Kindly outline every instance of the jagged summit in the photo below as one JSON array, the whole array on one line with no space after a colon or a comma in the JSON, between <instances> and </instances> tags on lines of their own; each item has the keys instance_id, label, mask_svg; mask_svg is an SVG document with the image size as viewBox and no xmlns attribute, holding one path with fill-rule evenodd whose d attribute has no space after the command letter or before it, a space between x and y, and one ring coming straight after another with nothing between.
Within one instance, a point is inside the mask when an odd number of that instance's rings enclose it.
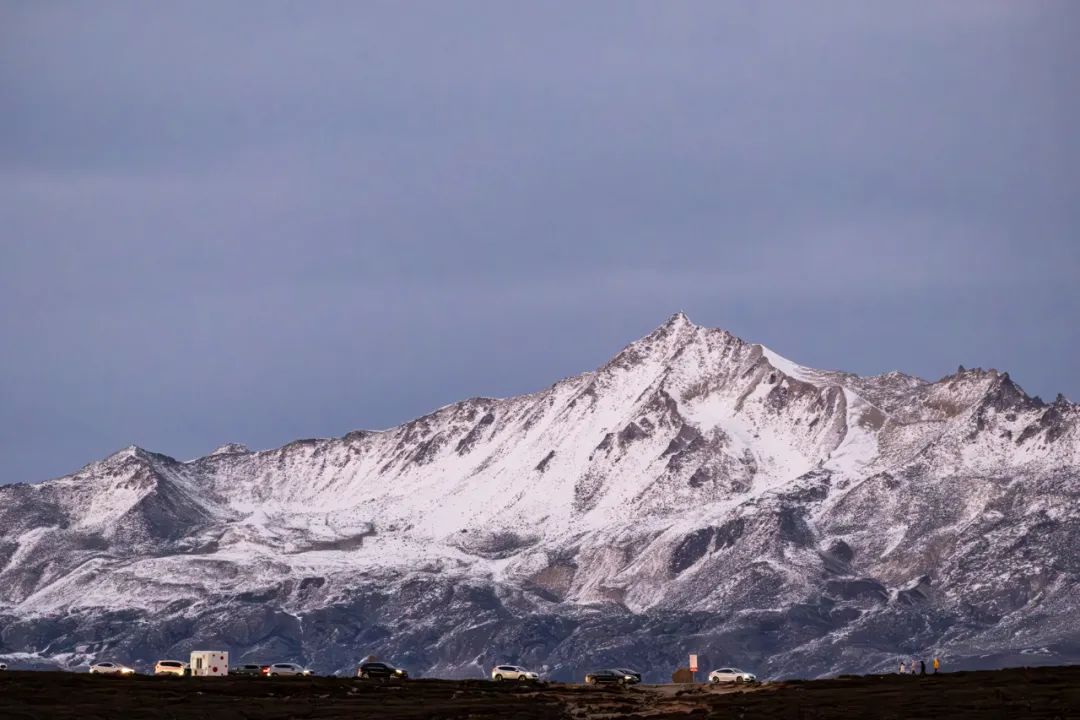
<instances>
[{"instance_id":1,"label":"jagged summit","mask_svg":"<svg viewBox=\"0 0 1080 720\"><path fill-rule=\"evenodd\" d=\"M132 444L113 453L107 456L106 460L121 460L146 454L147 451L136 445Z\"/></svg>"},{"instance_id":2,"label":"jagged summit","mask_svg":"<svg viewBox=\"0 0 1080 720\"><path fill-rule=\"evenodd\" d=\"M631 344L631 347L636 346L653 344L667 340L669 342L687 342L696 337L699 331L706 330L691 322L684 313L680 312L674 314L649 334Z\"/></svg>"},{"instance_id":3,"label":"jagged summit","mask_svg":"<svg viewBox=\"0 0 1080 720\"><path fill-rule=\"evenodd\" d=\"M686 326L697 327L684 312L680 311L670 316L663 326L667 327L676 328Z\"/></svg>"},{"instance_id":4,"label":"jagged summit","mask_svg":"<svg viewBox=\"0 0 1080 720\"><path fill-rule=\"evenodd\" d=\"M225 443L214 450L206 457L211 457L224 455L243 454L251 452L247 446L237 443Z\"/></svg>"},{"instance_id":5,"label":"jagged summit","mask_svg":"<svg viewBox=\"0 0 1080 720\"><path fill-rule=\"evenodd\" d=\"M240 660L273 656L314 664L322 671L347 671L365 654L408 658L412 669L470 676L478 667L522 652L560 678L577 677L601 646L632 665L646 646L651 667L682 661L686 639L670 627L690 628L706 659L752 665L772 675L860 672L890 667L897 652L940 651L957 664L1025 660L1032 650L1054 662L1080 661L1080 584L1080 411L1061 397L1051 406L1030 398L1002 372L966 370L932 383L897 372L871 376L809 368L725 331L697 326L679 312L601 367L520 397L465 399L391 429L295 442L256 454L232 442L190 463L131 447L58 480L4 488L0 514L0 653L40 653L68 666L122 651L133 660L172 656L208 641L228 645Z\"/></svg>"},{"instance_id":6,"label":"jagged summit","mask_svg":"<svg viewBox=\"0 0 1080 720\"><path fill-rule=\"evenodd\" d=\"M111 454L100 460L91 463L83 468L83 473L99 466L104 466L108 467L121 465L126 463L135 462L143 463L151 461L158 454L135 445L130 445Z\"/></svg>"}]
</instances>

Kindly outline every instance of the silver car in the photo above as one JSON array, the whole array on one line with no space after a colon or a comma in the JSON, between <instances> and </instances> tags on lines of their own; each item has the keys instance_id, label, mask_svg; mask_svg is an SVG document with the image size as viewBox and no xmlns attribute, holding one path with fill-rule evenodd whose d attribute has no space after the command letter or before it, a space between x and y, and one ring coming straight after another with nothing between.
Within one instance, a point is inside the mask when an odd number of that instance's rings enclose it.
<instances>
[{"instance_id":1,"label":"silver car","mask_svg":"<svg viewBox=\"0 0 1080 720\"><path fill-rule=\"evenodd\" d=\"M276 663L268 666L267 675L272 677L277 676L310 676L312 671L294 663Z\"/></svg>"},{"instance_id":2,"label":"silver car","mask_svg":"<svg viewBox=\"0 0 1080 720\"><path fill-rule=\"evenodd\" d=\"M102 662L94 664L89 668L89 674L117 675L132 675L135 673L134 669L118 663L108 662Z\"/></svg>"},{"instance_id":3,"label":"silver car","mask_svg":"<svg viewBox=\"0 0 1080 720\"><path fill-rule=\"evenodd\" d=\"M709 682L713 684L725 683L748 684L755 683L757 680L755 675L736 668L727 667L712 671L709 675Z\"/></svg>"},{"instance_id":4,"label":"silver car","mask_svg":"<svg viewBox=\"0 0 1080 720\"><path fill-rule=\"evenodd\" d=\"M510 665L500 665L493 668L491 676L494 681L515 680L523 682L535 682L539 680L539 674L518 666Z\"/></svg>"}]
</instances>

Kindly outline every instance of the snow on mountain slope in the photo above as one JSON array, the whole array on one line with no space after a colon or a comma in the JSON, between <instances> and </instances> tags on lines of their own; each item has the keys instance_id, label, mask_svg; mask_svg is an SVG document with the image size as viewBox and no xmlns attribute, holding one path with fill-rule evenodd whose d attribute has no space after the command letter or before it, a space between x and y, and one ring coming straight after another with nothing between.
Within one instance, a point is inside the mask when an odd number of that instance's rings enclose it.
<instances>
[{"instance_id":1,"label":"snow on mountain slope","mask_svg":"<svg viewBox=\"0 0 1080 720\"><path fill-rule=\"evenodd\" d=\"M507 399L471 398L389 430L302 441L259 453L231 443L188 463L131 447L67 477L39 484L0 487L0 657L18 652L74 664L117 651L146 660L212 641L250 659L294 659L341 671L368 653L391 654L421 671L468 675L487 662L518 658L567 677L594 663L630 662L662 679L690 647L715 663L742 662L776 674L811 674L889 666L897 652L953 653L958 664L993 663L1038 644L1048 661L1080 657L1076 557L1080 557L1080 410L1062 398L1049 405L1028 396L1003 373L966 369L933 383L896 372L870 377L807 368L721 330L698 327L680 313L601 367L533 394Z\"/></svg>"}]
</instances>

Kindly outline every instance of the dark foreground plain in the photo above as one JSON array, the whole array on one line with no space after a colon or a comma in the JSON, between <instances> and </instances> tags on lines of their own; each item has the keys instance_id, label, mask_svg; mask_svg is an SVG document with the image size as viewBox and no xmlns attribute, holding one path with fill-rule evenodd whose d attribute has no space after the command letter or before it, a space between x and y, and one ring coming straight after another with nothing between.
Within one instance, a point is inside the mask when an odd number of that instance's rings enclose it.
<instances>
[{"instance_id":1,"label":"dark foreground plain","mask_svg":"<svg viewBox=\"0 0 1080 720\"><path fill-rule=\"evenodd\" d=\"M643 686L623 689L554 684L535 687L479 681L418 680L397 684L330 678L281 679L245 678L118 678L55 672L9 672L0 674L0 719L191 718L366 718L382 720L489 719L495 720L647 718L651 720L725 718L804 720L879 718L947 720L953 718L1042 718L1063 720L1080 718L1080 666L952 673L923 677L894 675L849 677L828 680L779 682L743 690L692 685Z\"/></svg>"}]
</instances>

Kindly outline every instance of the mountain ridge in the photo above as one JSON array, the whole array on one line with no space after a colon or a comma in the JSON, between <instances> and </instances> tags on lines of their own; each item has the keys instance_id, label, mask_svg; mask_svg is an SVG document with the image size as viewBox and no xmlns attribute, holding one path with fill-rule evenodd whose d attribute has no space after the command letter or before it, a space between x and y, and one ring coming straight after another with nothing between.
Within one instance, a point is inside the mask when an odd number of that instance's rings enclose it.
<instances>
[{"instance_id":1,"label":"mountain ridge","mask_svg":"<svg viewBox=\"0 0 1080 720\"><path fill-rule=\"evenodd\" d=\"M1030 397L1003 372L964 369L933 382L895 371L872 376L807 368L725 331L699 327L678 313L598 368L520 397L463 399L393 428L300 441L257 452L231 443L186 462L131 446L61 479L0 487L0 635L0 655L75 666L118 648L143 659L215 640L254 660L270 652L340 672L366 653L394 654L418 670L468 676L510 654L559 676L576 676L588 662L675 663L689 647L718 662L751 664L780 676L887 668L896 653L933 649L971 665L1038 647L1033 658L1059 662L1080 656L1080 635L1059 629L1078 617L1075 556L1080 555L1080 410L1061 396L1052 405ZM997 637L1014 624L1039 642ZM136 627L116 630L117 618L135 613Z\"/></svg>"}]
</instances>

